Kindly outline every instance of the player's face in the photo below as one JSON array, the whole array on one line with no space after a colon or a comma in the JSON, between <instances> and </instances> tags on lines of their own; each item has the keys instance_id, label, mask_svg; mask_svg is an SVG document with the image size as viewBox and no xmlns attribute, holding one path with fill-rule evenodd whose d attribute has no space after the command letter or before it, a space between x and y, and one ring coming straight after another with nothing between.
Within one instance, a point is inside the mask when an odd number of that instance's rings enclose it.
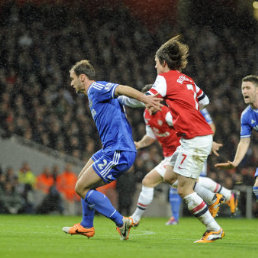
<instances>
[{"instance_id":1,"label":"player's face","mask_svg":"<svg viewBox=\"0 0 258 258\"><path fill-rule=\"evenodd\" d=\"M79 77L76 75L74 71L71 71L70 74L71 83L71 87L73 87L75 89L76 93L83 92L84 92L84 86L81 81Z\"/></svg>"},{"instance_id":2,"label":"player's face","mask_svg":"<svg viewBox=\"0 0 258 258\"><path fill-rule=\"evenodd\" d=\"M158 58L156 56L155 58L155 67L157 71L157 75L158 74L165 72L164 67L160 62Z\"/></svg>"},{"instance_id":3,"label":"player's face","mask_svg":"<svg viewBox=\"0 0 258 258\"><path fill-rule=\"evenodd\" d=\"M244 100L245 103L248 104L254 104L256 99L257 92L258 92L257 88L252 82L246 81L247 82L242 82L242 93Z\"/></svg>"}]
</instances>

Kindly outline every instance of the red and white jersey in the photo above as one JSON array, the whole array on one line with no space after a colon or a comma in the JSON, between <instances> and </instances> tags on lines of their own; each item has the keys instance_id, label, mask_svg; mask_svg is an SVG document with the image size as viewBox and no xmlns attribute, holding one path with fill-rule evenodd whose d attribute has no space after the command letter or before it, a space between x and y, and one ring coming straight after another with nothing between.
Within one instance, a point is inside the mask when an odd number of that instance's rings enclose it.
<instances>
[{"instance_id":1,"label":"red and white jersey","mask_svg":"<svg viewBox=\"0 0 258 258\"><path fill-rule=\"evenodd\" d=\"M153 86L149 91L150 93L155 94L164 98L172 114L173 126L177 133L178 137L182 137L186 139L190 139L199 136L209 135L213 133L209 125L199 110L199 104L202 104L202 100L209 100L205 94L194 82L191 78L178 71L174 70L170 70L169 72L163 73L158 75L155 82Z\"/></svg>"},{"instance_id":2,"label":"red and white jersey","mask_svg":"<svg viewBox=\"0 0 258 258\"><path fill-rule=\"evenodd\" d=\"M179 139L176 134L175 130L169 125L172 125L172 116L170 111L168 107L167 106L163 106L161 111L158 111L154 114L152 116L146 108L144 112L144 117L146 125L146 134L152 138L156 138L161 145L163 152L163 156L166 157L172 156L176 149L180 144Z\"/></svg>"}]
</instances>

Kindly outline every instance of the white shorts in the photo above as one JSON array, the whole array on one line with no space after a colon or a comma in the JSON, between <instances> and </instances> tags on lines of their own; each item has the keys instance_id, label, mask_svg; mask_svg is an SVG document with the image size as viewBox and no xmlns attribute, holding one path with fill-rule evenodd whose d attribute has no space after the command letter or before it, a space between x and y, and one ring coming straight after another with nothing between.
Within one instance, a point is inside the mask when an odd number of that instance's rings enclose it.
<instances>
[{"instance_id":1,"label":"white shorts","mask_svg":"<svg viewBox=\"0 0 258 258\"><path fill-rule=\"evenodd\" d=\"M183 139L183 137L180 141L181 145L177 148L170 161L170 165L174 167L174 172L175 172L183 176L192 178L196 179L199 177L202 170L205 162L207 158L211 151L213 138L212 134L206 136L199 136L192 139Z\"/></svg>"},{"instance_id":2,"label":"white shorts","mask_svg":"<svg viewBox=\"0 0 258 258\"><path fill-rule=\"evenodd\" d=\"M164 178L164 177L166 170L167 165L170 165L170 161L172 157L171 155L170 157L166 157L152 170L156 170L159 173L162 178Z\"/></svg>"}]
</instances>

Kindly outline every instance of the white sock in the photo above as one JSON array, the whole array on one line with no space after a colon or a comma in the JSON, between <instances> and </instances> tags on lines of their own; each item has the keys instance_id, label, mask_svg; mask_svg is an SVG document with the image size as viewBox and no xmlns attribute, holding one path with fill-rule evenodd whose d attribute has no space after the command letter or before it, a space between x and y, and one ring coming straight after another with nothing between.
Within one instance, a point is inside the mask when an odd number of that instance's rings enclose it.
<instances>
[{"instance_id":1,"label":"white sock","mask_svg":"<svg viewBox=\"0 0 258 258\"><path fill-rule=\"evenodd\" d=\"M216 231L220 230L220 227L213 217L211 215L207 207L207 206L200 196L196 195L198 194L194 192L184 197L184 199L187 205L189 211L196 217L206 226L207 230Z\"/></svg>"},{"instance_id":2,"label":"white sock","mask_svg":"<svg viewBox=\"0 0 258 258\"><path fill-rule=\"evenodd\" d=\"M215 193L212 192L208 189L204 187L198 182L195 184L194 191L209 205L210 205L217 199L215 198L214 200Z\"/></svg>"},{"instance_id":3,"label":"white sock","mask_svg":"<svg viewBox=\"0 0 258 258\"><path fill-rule=\"evenodd\" d=\"M207 188L211 191L215 193L219 193L223 195L224 196L226 201L230 200L231 196L231 190L228 189L222 186L210 178L206 177L199 177L198 182L199 183L206 188Z\"/></svg>"},{"instance_id":4,"label":"white sock","mask_svg":"<svg viewBox=\"0 0 258 258\"><path fill-rule=\"evenodd\" d=\"M137 206L136 210L134 212L131 217L133 218L134 223L138 223L140 220L143 214L150 203L152 202L154 194L154 189L155 188L151 187L142 186L142 190L140 194L138 199Z\"/></svg>"}]
</instances>

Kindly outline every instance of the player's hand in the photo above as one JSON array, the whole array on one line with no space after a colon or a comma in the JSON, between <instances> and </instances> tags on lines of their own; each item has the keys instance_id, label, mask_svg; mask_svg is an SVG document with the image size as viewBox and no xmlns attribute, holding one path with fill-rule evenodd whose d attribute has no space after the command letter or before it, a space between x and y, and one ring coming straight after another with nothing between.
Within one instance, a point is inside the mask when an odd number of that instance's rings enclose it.
<instances>
[{"instance_id":1,"label":"player's hand","mask_svg":"<svg viewBox=\"0 0 258 258\"><path fill-rule=\"evenodd\" d=\"M215 142L216 141L213 141L212 146L212 153L216 155L217 156L219 156L219 152L218 154L219 149L223 146L223 144Z\"/></svg>"},{"instance_id":2,"label":"player's hand","mask_svg":"<svg viewBox=\"0 0 258 258\"><path fill-rule=\"evenodd\" d=\"M231 169L236 167L236 166L233 162L229 161L225 163L216 163L214 166L218 168Z\"/></svg>"},{"instance_id":3,"label":"player's hand","mask_svg":"<svg viewBox=\"0 0 258 258\"><path fill-rule=\"evenodd\" d=\"M155 95L145 95L145 100L144 102L146 107L150 112L152 114L160 110L161 110L161 109L163 105L160 103L163 99L158 97Z\"/></svg>"},{"instance_id":4,"label":"player's hand","mask_svg":"<svg viewBox=\"0 0 258 258\"><path fill-rule=\"evenodd\" d=\"M140 145L139 142L134 142L135 146L137 150L140 149Z\"/></svg>"}]
</instances>

